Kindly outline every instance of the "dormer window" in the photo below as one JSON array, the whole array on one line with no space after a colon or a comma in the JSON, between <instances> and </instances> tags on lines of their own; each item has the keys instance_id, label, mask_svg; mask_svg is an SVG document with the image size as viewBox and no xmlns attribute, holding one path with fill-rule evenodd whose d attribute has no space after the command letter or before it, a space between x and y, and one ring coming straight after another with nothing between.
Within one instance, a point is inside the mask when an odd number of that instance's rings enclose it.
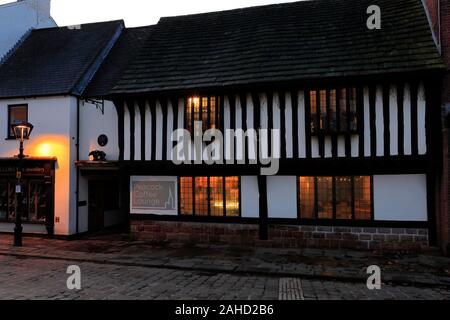
<instances>
[{"instance_id":1,"label":"dormer window","mask_svg":"<svg viewBox=\"0 0 450 320\"><path fill-rule=\"evenodd\" d=\"M357 92L356 88L352 87L351 88L329 89L312 90L309 92L310 110L310 118L311 134L325 134L354 133L358 130L357 115Z\"/></svg>"},{"instance_id":2,"label":"dormer window","mask_svg":"<svg viewBox=\"0 0 450 320\"><path fill-rule=\"evenodd\" d=\"M204 132L209 129L218 129L220 121L220 98L213 96L192 96L187 99L185 114L185 128L193 134L194 122L197 121L202 121L202 131Z\"/></svg>"}]
</instances>

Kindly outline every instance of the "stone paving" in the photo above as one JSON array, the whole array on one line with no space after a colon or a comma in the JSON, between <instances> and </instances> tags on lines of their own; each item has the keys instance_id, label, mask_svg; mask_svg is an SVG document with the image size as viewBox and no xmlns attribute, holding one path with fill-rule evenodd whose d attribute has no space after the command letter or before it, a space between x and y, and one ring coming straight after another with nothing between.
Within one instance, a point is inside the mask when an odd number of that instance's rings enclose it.
<instances>
[{"instance_id":1,"label":"stone paving","mask_svg":"<svg viewBox=\"0 0 450 320\"><path fill-rule=\"evenodd\" d=\"M117 235L92 237L75 241L53 240L28 237L24 239L24 247L18 248L12 246L12 237L8 235L0 235L0 255L69 260L76 262L107 263L124 266L133 266L171 269L188 271L221 272L236 274L249 274L265 276L276 276L286 278L309 278L321 280L340 280L346 282L364 282L367 278L367 266L378 265L382 271L382 280L386 283L419 286L443 286L450 287L450 258L442 257L433 252L425 254L401 253L388 253L359 251L261 248L216 246L190 246L173 244L153 245L145 242L131 241L124 236Z\"/></svg>"},{"instance_id":2,"label":"stone paving","mask_svg":"<svg viewBox=\"0 0 450 320\"><path fill-rule=\"evenodd\" d=\"M173 244L155 245L143 242L132 241L121 235L91 237L74 241L68 241L26 237L22 248L12 247L12 235L0 234L0 299L130 299L145 300L149 299L200 300L206 299L219 300L281 300L404 299L450 299L450 259L437 255L434 251L427 254L400 254L354 251L306 250L212 246L190 246ZM381 266L383 283L382 290L371 291L366 288L367 267L374 264ZM79 265L82 273L82 291L72 291L67 289L66 281L69 276L66 272L69 265Z\"/></svg>"},{"instance_id":3,"label":"stone paving","mask_svg":"<svg viewBox=\"0 0 450 320\"><path fill-rule=\"evenodd\" d=\"M71 299L88 300L94 299L121 300L234 300L274 300L278 299L289 300L304 300L392 299L450 299L450 290L442 288L420 288L409 286L397 286L383 285L381 290L369 291L364 283L351 283L293 278L236 275L225 273L215 273L115 265L82 262L77 264L81 270L81 290L68 290L66 283L68 277L67 268L72 262L67 261L4 256L0 256L0 299L56 299L67 300Z\"/></svg>"}]
</instances>

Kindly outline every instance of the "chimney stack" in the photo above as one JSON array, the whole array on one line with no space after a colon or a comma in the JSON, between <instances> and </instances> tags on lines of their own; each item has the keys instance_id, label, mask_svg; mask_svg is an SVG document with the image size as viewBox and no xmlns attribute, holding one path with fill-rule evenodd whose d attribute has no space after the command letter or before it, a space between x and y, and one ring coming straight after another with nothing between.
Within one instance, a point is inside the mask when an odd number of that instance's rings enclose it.
<instances>
[{"instance_id":1,"label":"chimney stack","mask_svg":"<svg viewBox=\"0 0 450 320\"><path fill-rule=\"evenodd\" d=\"M17 0L17 2L25 2L29 7L31 9L35 11L37 16L37 24L40 25L47 24L49 19L51 19L50 8L51 10L51 0Z\"/></svg>"}]
</instances>

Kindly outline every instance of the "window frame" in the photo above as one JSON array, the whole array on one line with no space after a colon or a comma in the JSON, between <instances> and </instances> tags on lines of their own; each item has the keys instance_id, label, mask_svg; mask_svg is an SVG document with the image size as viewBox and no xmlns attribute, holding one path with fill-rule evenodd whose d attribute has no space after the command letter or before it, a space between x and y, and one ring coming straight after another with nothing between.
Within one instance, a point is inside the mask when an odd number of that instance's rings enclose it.
<instances>
[{"instance_id":1,"label":"window frame","mask_svg":"<svg viewBox=\"0 0 450 320\"><path fill-rule=\"evenodd\" d=\"M202 94L193 94L185 96L184 115L184 129L189 131L193 136L194 132L194 125L195 121L202 121L202 133L210 129L214 129L211 124L215 124L215 129L221 130L222 129L223 113L223 99L220 95ZM207 112L206 114L207 122L205 125L204 118L204 110L203 103L204 99L207 99L207 106L206 104ZM195 99L199 99L199 105L198 112L195 112L195 104L192 100ZM215 104L214 110L214 114L212 114L211 109L211 105L213 99Z\"/></svg>"},{"instance_id":2,"label":"window frame","mask_svg":"<svg viewBox=\"0 0 450 320\"><path fill-rule=\"evenodd\" d=\"M25 122L28 122L29 117L28 110L28 104L11 104L13 105L8 105L7 127L7 140L15 140L15 138L14 134L11 134L11 125L12 125L11 121L11 117L12 109L14 108L21 107L25 107L26 111L26 117Z\"/></svg>"},{"instance_id":3,"label":"window frame","mask_svg":"<svg viewBox=\"0 0 450 320\"><path fill-rule=\"evenodd\" d=\"M186 175L178 177L178 217L190 217L210 219L231 219L242 218L242 203L241 176L225 176L221 175L203 176L197 176ZM238 178L238 200L239 204L237 216L228 216L226 208L226 179L231 177ZM210 179L215 177L223 178L222 179L223 215L219 216L215 216L211 214L211 206L210 204L212 199L210 193L211 189L210 184ZM195 182L196 178L207 178L208 190L207 189L208 197L208 211L207 215L200 215L196 213L196 209L195 192L196 194ZM192 213L188 214L182 214L181 209L182 196L181 189L181 178L192 178Z\"/></svg>"},{"instance_id":4,"label":"window frame","mask_svg":"<svg viewBox=\"0 0 450 320\"><path fill-rule=\"evenodd\" d=\"M374 212L374 180L373 175L334 175L330 176L296 176L296 185L297 215L297 219L301 221L314 222L347 222L358 223L371 222L375 221ZM337 177L351 177L351 205L352 219L337 219L336 182ZM355 177L368 177L370 180L370 219L357 219L355 215L356 214L355 205L356 201L355 196ZM318 177L332 177L332 202L333 211L332 218L319 218L318 197ZM313 206L314 210L312 218L303 218L302 215L301 209L300 178L303 177L307 177L314 178L314 204Z\"/></svg>"},{"instance_id":5,"label":"window frame","mask_svg":"<svg viewBox=\"0 0 450 320\"><path fill-rule=\"evenodd\" d=\"M42 221L36 220L31 220L31 189L30 187L32 183L42 184L42 186L47 186L44 177L28 176L24 177L22 183L24 191L24 196L22 201L24 201L23 208L26 212L22 212L22 218L23 224L34 225L46 225L48 220L51 215L50 210L54 210L51 207L51 201L52 196L48 192L47 188L44 187L43 192L45 195L45 211L43 216L46 218ZM6 182L6 217L1 219L0 218L0 223L12 223L15 221L15 217L11 218L11 210L15 211L14 207L16 202L14 190L16 184L16 180L11 177L1 176L0 180Z\"/></svg>"},{"instance_id":6,"label":"window frame","mask_svg":"<svg viewBox=\"0 0 450 320\"><path fill-rule=\"evenodd\" d=\"M364 105L359 105L362 100L358 96L360 93L357 86L335 86L333 87L321 87L309 88L305 94L308 95L309 105L309 120L310 134L313 136L328 135L334 135L357 134L359 133L361 125L359 121L358 113L363 109ZM331 102L333 90L335 93L335 100L334 104L336 109L334 115L332 115ZM341 106L341 103L343 91L345 91L345 106ZM346 120L345 128L342 128L342 115L346 116L345 122ZM353 115L351 101L355 101L355 108ZM311 93L315 93L315 100L314 103L311 99ZM322 98L320 93L325 92L325 99ZM315 106L315 113L313 113L313 102ZM326 106L322 106L322 102L326 102ZM326 113L325 118L323 114L324 110ZM343 112L342 107L346 108ZM351 122L353 118L355 122Z\"/></svg>"}]
</instances>

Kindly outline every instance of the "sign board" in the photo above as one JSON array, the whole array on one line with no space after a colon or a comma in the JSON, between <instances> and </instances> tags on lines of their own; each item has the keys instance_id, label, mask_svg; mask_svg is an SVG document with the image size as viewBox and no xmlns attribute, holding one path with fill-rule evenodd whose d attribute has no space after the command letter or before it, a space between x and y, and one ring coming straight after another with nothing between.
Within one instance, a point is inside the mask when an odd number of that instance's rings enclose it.
<instances>
[{"instance_id":1,"label":"sign board","mask_svg":"<svg viewBox=\"0 0 450 320\"><path fill-rule=\"evenodd\" d=\"M178 215L178 181L177 177L147 176L130 176L130 213L135 214L175 215Z\"/></svg>"}]
</instances>

